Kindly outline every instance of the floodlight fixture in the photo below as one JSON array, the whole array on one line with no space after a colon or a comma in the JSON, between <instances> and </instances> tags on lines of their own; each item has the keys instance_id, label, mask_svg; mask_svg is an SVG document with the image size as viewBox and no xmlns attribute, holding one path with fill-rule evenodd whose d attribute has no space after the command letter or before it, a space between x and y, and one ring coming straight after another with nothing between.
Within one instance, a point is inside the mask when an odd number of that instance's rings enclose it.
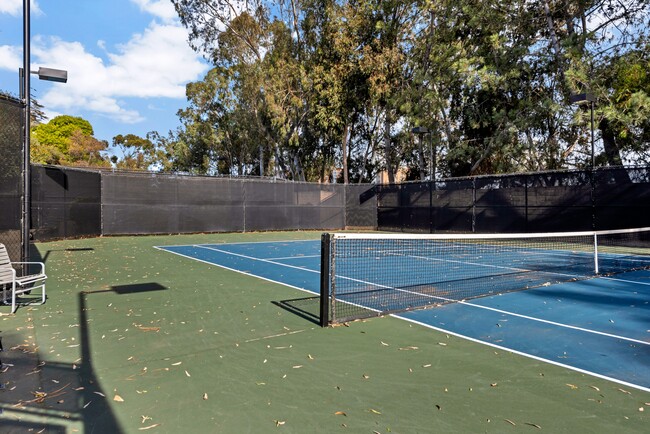
<instances>
[{"instance_id":1,"label":"floodlight fixture","mask_svg":"<svg viewBox=\"0 0 650 434\"><path fill-rule=\"evenodd\" d=\"M578 104L584 102L588 102L592 103L596 101L596 99L594 95L590 93L584 93L580 94L572 95L568 98L572 104Z\"/></svg>"},{"instance_id":2,"label":"floodlight fixture","mask_svg":"<svg viewBox=\"0 0 650 434\"><path fill-rule=\"evenodd\" d=\"M63 83L67 83L68 72L65 70L54 69L52 68L39 67L38 71L32 71L33 74L38 74L40 80L50 81Z\"/></svg>"}]
</instances>

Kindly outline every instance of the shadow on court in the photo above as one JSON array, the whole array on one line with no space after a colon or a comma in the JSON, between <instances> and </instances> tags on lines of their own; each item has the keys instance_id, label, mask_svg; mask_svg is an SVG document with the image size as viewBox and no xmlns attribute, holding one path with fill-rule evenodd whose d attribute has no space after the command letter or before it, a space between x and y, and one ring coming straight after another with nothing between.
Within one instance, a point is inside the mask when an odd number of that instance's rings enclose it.
<instances>
[{"instance_id":1,"label":"shadow on court","mask_svg":"<svg viewBox=\"0 0 650 434\"><path fill-rule=\"evenodd\" d=\"M308 321L318 325L320 324L320 296L312 296L314 297L309 297L285 300L277 301L272 301L273 304L294 314Z\"/></svg>"}]
</instances>

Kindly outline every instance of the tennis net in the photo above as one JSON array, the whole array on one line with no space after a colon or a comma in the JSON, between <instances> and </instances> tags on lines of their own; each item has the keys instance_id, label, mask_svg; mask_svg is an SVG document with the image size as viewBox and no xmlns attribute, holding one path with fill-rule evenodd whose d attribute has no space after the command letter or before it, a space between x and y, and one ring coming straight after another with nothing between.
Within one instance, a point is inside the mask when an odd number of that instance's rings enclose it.
<instances>
[{"instance_id":1,"label":"tennis net","mask_svg":"<svg viewBox=\"0 0 650 434\"><path fill-rule=\"evenodd\" d=\"M650 268L650 228L566 233L523 234L437 234L431 235L409 234L361 234L345 233L323 234L321 254L321 324L325 325L385 314L423 308L508 292L544 287L554 284L586 279L640 269Z\"/></svg>"}]
</instances>

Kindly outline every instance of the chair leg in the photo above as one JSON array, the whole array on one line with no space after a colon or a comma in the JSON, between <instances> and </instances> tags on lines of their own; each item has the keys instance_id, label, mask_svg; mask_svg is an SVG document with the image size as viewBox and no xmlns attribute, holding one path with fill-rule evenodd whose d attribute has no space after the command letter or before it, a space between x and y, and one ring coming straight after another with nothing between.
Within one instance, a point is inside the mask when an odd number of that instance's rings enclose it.
<instances>
[{"instance_id":1,"label":"chair leg","mask_svg":"<svg viewBox=\"0 0 650 434\"><path fill-rule=\"evenodd\" d=\"M12 307L11 312L12 314L15 313L16 309L16 283L14 282L12 286Z\"/></svg>"}]
</instances>

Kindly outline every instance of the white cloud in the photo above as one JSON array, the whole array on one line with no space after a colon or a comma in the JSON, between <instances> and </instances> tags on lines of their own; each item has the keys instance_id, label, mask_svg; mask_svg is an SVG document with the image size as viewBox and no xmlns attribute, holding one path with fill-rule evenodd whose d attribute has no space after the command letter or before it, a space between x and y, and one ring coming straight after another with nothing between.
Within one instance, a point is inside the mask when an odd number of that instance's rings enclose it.
<instances>
[{"instance_id":1,"label":"white cloud","mask_svg":"<svg viewBox=\"0 0 650 434\"><path fill-rule=\"evenodd\" d=\"M135 110L129 108L125 98L185 98L185 83L197 79L207 68L186 43L187 33L179 24L163 24L152 22L143 33L134 35L129 42L117 47L117 51L107 53L107 61L91 53L79 42L70 42L55 38L34 38L32 44L32 69L44 66L68 70L68 83L49 86L39 100L43 105L54 110L73 112L83 110L91 111L111 118L119 122L132 124L144 120L143 116ZM4 66L0 59L0 68ZM106 47L99 42L100 47Z\"/></svg>"},{"instance_id":2,"label":"white cloud","mask_svg":"<svg viewBox=\"0 0 650 434\"><path fill-rule=\"evenodd\" d=\"M23 66L22 61L22 49L18 47L14 46L2 45L4 46L0 46L0 69L5 69L9 70L16 71Z\"/></svg>"},{"instance_id":3,"label":"white cloud","mask_svg":"<svg viewBox=\"0 0 650 434\"><path fill-rule=\"evenodd\" d=\"M14 16L22 15L23 5L23 0L0 0L0 14L8 14ZM36 0L30 0L30 9L31 13L38 14L42 13Z\"/></svg>"},{"instance_id":4,"label":"white cloud","mask_svg":"<svg viewBox=\"0 0 650 434\"><path fill-rule=\"evenodd\" d=\"M155 16L161 19L165 22L171 22L178 18L174 7L171 0L130 0L135 4L143 11Z\"/></svg>"}]
</instances>

